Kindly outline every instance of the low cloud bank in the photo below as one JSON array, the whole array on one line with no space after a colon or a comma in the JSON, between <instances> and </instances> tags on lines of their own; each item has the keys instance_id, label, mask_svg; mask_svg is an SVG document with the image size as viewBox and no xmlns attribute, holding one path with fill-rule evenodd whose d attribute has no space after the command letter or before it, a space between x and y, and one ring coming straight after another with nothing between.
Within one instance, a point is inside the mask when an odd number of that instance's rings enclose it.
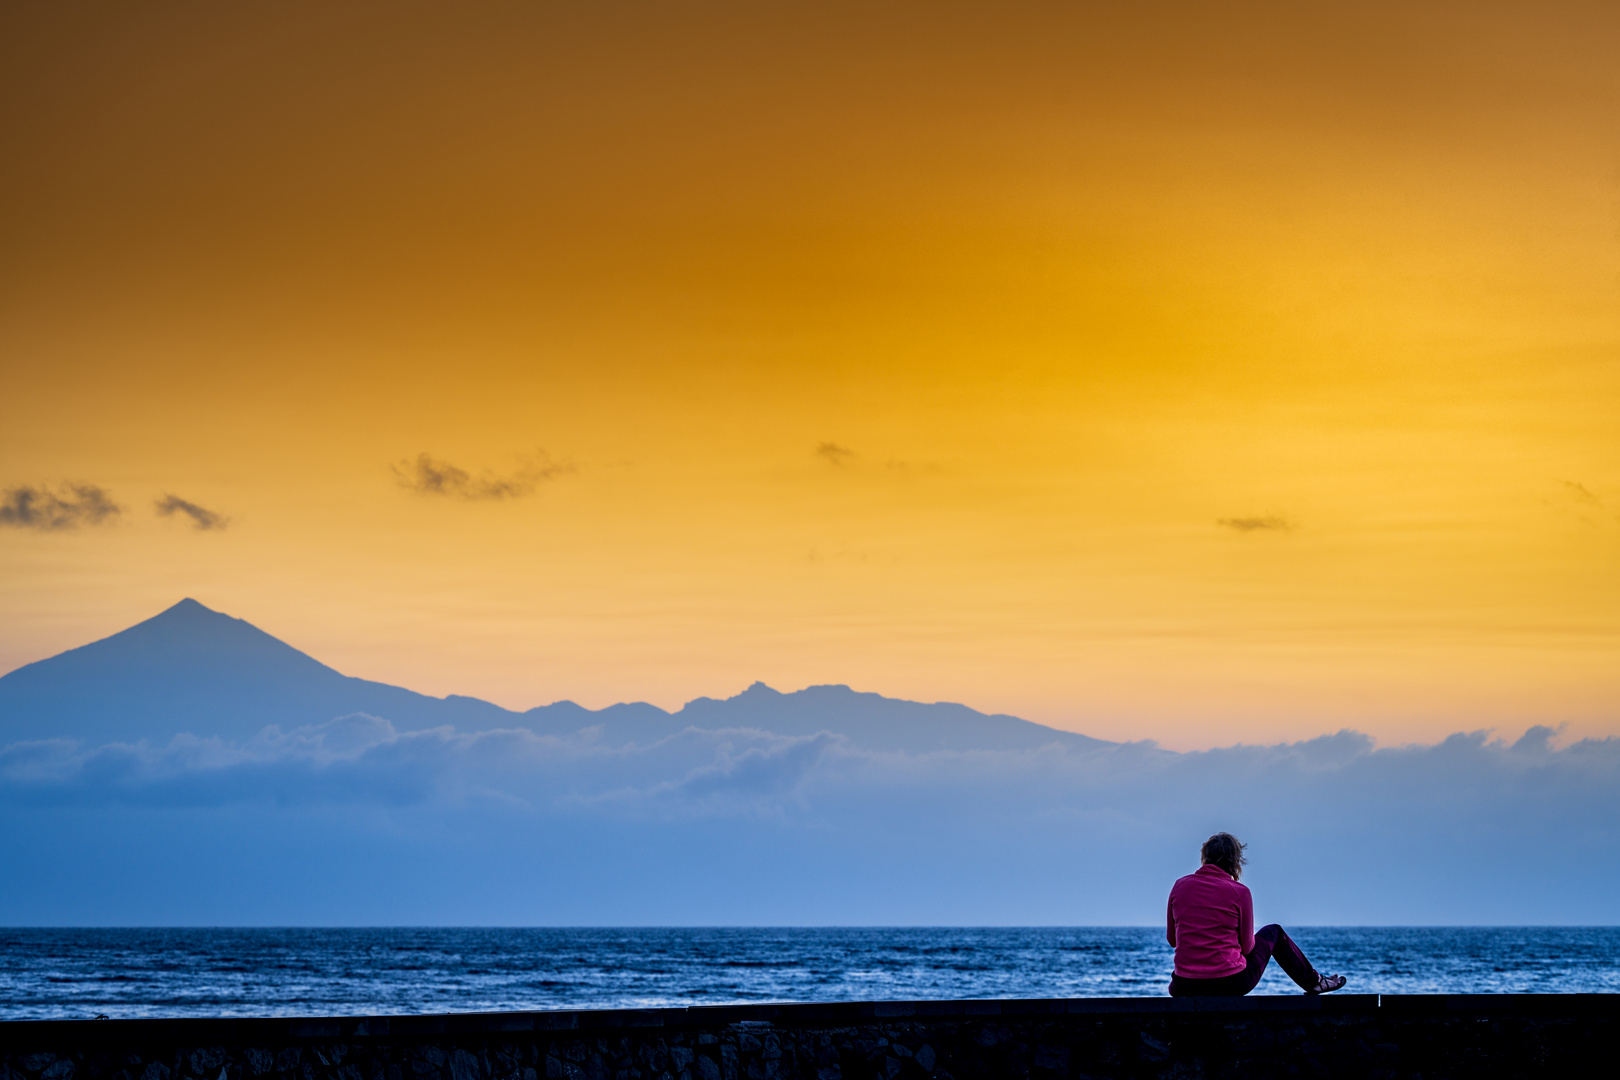
<instances>
[{"instance_id":1,"label":"low cloud bank","mask_svg":"<svg viewBox=\"0 0 1620 1080\"><path fill-rule=\"evenodd\" d=\"M1287 810L1288 817L1340 817L1382 806L1462 807L1497 818L1516 796L1543 800L1536 817L1591 800L1620 807L1620 739L1587 740L1554 750L1551 729L1538 726L1510 745L1480 732L1455 735L1437 745L1376 749L1370 737L1349 731L1298 743L1174 753L1143 743L1005 751L875 752L828 732L794 737L749 728L711 730L694 727L643 744L608 745L594 726L564 737L519 728L465 733L451 727L401 732L387 719L357 714L287 731L271 725L242 745L180 734L165 745L113 743L93 747L65 739L17 743L0 750L0 799L3 803L217 805L267 798L284 805L326 801L443 804L490 798L539 813L782 814L835 817L850 799L903 802L946 796L1001 813L1112 809L1150 817L1185 804Z\"/></svg>"},{"instance_id":2,"label":"low cloud bank","mask_svg":"<svg viewBox=\"0 0 1620 1080\"><path fill-rule=\"evenodd\" d=\"M11 822L0 855L20 868L0 918L89 903L74 870L106 836L142 823L118 848L144 886L149 922L212 895L216 904L184 918L248 919L267 894L251 887L269 857L280 881L300 888L264 914L265 921L768 922L1155 922L1170 879L1190 869L1199 840L1227 828L1251 842L1251 881L1266 900L1262 917L1321 923L1612 922L1620 872L1620 739L1588 740L1557 750L1543 727L1510 744L1473 732L1434 745L1380 749L1353 731L1292 744L1173 753L1146 743L997 751L871 752L829 733L788 736L752 729L687 729L652 742L611 745L595 727L561 737L524 730L402 732L386 719L357 715L286 731L271 726L239 746L182 735L163 745L20 742L0 750L0 813ZM140 920L112 898L77 919ZM202 884L181 894L168 867L179 855ZM333 884L363 870L378 888Z\"/></svg>"}]
</instances>

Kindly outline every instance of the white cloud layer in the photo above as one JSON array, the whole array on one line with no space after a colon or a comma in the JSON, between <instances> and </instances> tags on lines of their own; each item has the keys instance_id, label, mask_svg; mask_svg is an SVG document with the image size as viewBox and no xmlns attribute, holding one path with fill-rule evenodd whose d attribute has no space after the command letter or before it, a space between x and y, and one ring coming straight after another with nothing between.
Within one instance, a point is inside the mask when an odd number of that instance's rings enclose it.
<instances>
[{"instance_id":1,"label":"white cloud layer","mask_svg":"<svg viewBox=\"0 0 1620 1080\"><path fill-rule=\"evenodd\" d=\"M220 921L254 921L234 896L268 867L242 854L259 851L294 881L341 878L377 860L374 880L394 880L401 856L428 878L450 872L483 901L448 898L431 885L384 904L350 892L327 898L328 921L377 922L415 912L421 921L614 922L1154 922L1171 878L1188 870L1202 836L1225 827L1250 841L1255 887L1300 922L1614 922L1620 834L1620 739L1590 740L1555 750L1544 727L1509 745L1480 733L1456 735L1437 745L1379 749L1353 731L1293 744L1172 753L1147 743L996 751L875 752L837 736L691 728L646 744L611 745L597 728L562 737L523 730L401 732L387 720L359 714L287 731L270 726L242 745L181 735L164 745L27 742L0 749L0 812L35 832L0 853L26 867L32 849L71 853L57 865L42 861L0 905L0 917L28 922L76 886L71 851L96 847L88 837L143 823L131 843L153 869L184 855L198 873L211 867ZM186 909L152 883L135 890L154 911ZM78 917L85 921L144 921L105 904ZM241 852L214 832L234 821Z\"/></svg>"}]
</instances>

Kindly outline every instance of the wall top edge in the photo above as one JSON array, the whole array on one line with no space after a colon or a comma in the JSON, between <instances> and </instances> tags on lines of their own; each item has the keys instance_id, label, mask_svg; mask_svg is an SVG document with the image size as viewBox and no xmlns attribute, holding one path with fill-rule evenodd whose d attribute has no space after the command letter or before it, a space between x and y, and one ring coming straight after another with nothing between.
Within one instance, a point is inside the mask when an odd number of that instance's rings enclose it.
<instances>
[{"instance_id":1,"label":"wall top edge","mask_svg":"<svg viewBox=\"0 0 1620 1080\"><path fill-rule=\"evenodd\" d=\"M1216 1014L1341 1013L1397 1012L1406 1015L1506 1014L1620 1015L1620 994L1509 994L1413 995L1338 994L1330 996L1267 996L1236 998L1101 998L741 1004L647 1009L386 1015L371 1016L0 1021L0 1044L65 1039L77 1042L182 1042L217 1043L389 1039L469 1038L522 1033L680 1028L839 1026L928 1019L1021 1018L1086 1014L1154 1018Z\"/></svg>"}]
</instances>

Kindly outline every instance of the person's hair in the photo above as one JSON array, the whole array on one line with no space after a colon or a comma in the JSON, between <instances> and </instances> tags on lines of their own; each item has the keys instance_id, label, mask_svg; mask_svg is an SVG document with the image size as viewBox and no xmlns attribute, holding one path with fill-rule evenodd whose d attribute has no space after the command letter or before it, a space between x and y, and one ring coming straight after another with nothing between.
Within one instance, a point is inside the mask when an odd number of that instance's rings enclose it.
<instances>
[{"instance_id":1,"label":"person's hair","mask_svg":"<svg viewBox=\"0 0 1620 1080\"><path fill-rule=\"evenodd\" d=\"M1214 835L1204 842L1201 849L1202 864L1212 864L1225 871L1235 880L1239 878L1246 860L1244 853L1246 846L1230 833L1222 832Z\"/></svg>"}]
</instances>

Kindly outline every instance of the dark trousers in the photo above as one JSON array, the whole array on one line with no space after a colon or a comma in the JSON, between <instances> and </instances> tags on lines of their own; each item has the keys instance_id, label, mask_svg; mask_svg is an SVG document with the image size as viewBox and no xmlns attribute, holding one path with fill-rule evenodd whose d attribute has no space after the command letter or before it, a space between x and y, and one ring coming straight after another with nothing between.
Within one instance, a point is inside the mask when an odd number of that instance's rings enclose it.
<instances>
[{"instance_id":1,"label":"dark trousers","mask_svg":"<svg viewBox=\"0 0 1620 1080\"><path fill-rule=\"evenodd\" d=\"M1298 947L1278 924L1270 924L1256 932L1254 949L1247 955L1245 970L1220 978L1187 978L1173 974L1169 989L1171 996L1241 996L1247 994L1258 984L1270 959L1274 956L1279 965L1294 982L1307 991L1315 987L1319 975Z\"/></svg>"}]
</instances>

